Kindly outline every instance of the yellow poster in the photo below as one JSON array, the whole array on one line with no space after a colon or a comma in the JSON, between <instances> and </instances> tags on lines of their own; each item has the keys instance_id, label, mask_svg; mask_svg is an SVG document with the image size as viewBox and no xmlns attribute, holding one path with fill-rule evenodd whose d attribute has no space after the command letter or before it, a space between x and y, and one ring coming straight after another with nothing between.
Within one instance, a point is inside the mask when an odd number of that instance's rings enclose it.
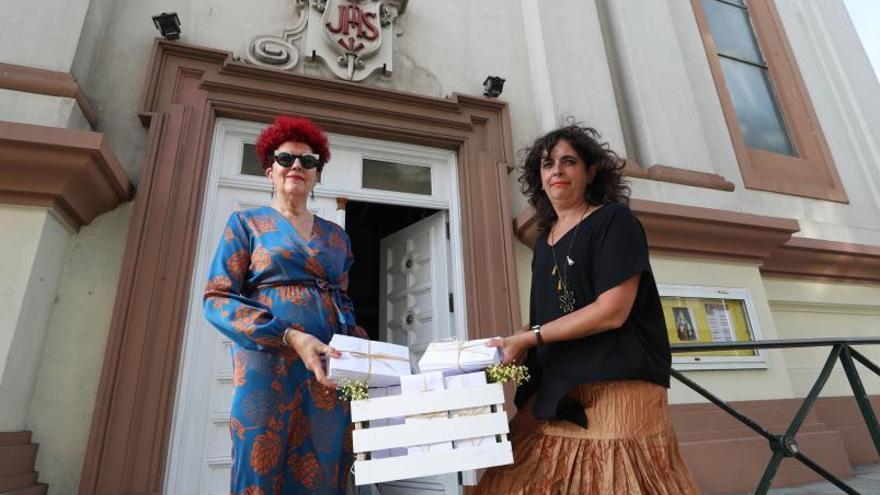
<instances>
[{"instance_id":1,"label":"yellow poster","mask_svg":"<svg viewBox=\"0 0 880 495\"><path fill-rule=\"evenodd\" d=\"M743 300L691 297L661 296L665 321L669 338L671 344L704 342L709 343L740 342L754 340ZM685 353L676 353L676 356L756 356L758 351L745 349L746 350L712 351Z\"/></svg>"}]
</instances>

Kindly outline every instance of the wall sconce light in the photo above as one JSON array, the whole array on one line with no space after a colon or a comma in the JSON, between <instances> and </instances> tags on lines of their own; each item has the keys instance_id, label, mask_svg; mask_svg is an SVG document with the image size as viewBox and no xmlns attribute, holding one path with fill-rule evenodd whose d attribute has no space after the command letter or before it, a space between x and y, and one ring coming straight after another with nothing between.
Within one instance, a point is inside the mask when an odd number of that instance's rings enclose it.
<instances>
[{"instance_id":1,"label":"wall sconce light","mask_svg":"<svg viewBox=\"0 0 880 495\"><path fill-rule=\"evenodd\" d=\"M502 92L505 79L497 76L488 76L485 80L483 84L484 88L484 95L493 98L497 98Z\"/></svg>"},{"instance_id":2,"label":"wall sconce light","mask_svg":"<svg viewBox=\"0 0 880 495\"><path fill-rule=\"evenodd\" d=\"M181 23L176 12L172 12L168 13L164 12L160 14L152 17L154 24L164 38L170 40L174 40L178 39L181 32L180 27Z\"/></svg>"}]
</instances>

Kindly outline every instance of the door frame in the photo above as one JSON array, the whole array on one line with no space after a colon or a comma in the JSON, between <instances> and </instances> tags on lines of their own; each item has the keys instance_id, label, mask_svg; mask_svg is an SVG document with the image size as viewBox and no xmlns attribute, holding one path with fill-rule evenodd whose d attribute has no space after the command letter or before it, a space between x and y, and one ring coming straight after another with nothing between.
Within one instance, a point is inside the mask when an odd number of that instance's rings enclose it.
<instances>
[{"instance_id":1,"label":"door frame","mask_svg":"<svg viewBox=\"0 0 880 495\"><path fill-rule=\"evenodd\" d=\"M152 494L161 492L170 441L170 430L200 222L216 119L224 117L268 123L281 112L309 117L329 132L447 149L455 152L458 168L465 301L470 338L509 333L521 325L508 177L513 161L508 105L500 100L457 94L447 98L436 98L254 66L236 60L231 52L159 39L155 40L137 116L149 130L106 347L79 488L79 494L106 493Z\"/></svg>"},{"instance_id":2,"label":"door frame","mask_svg":"<svg viewBox=\"0 0 880 495\"><path fill-rule=\"evenodd\" d=\"M216 121L198 236L194 269L191 275L191 296L184 330L180 373L177 381L169 451L163 493L178 493L198 482L204 472L202 461L208 430L193 428L207 425L192 423L206 409L211 399L206 386L206 377L200 372L215 356L204 351L216 344L219 334L207 331L195 322L203 317L201 299L196 295L206 282L206 270L220 233L207 230L215 228L218 200L224 189L264 193L268 199L272 187L265 178L240 174L240 167L244 145L255 141L264 124L223 118ZM460 203L458 199L456 157L451 151L414 145L341 135L329 134L331 150L335 158L325 169L322 180L315 188L315 198L329 200L336 204L338 198L375 203L428 208L446 212L450 233L450 264L451 280L457 282L448 289L460 300L463 293L464 277L461 253ZM359 171L340 167L359 166L357 157L431 167L432 196L396 193L356 187ZM466 307L453 316L454 330L458 338L465 338ZM199 467L195 469L185 460L199 454ZM335 177L353 179L343 184L332 184ZM450 277L450 273L443 272L443 277ZM330 222L335 219L324 215Z\"/></svg>"}]
</instances>

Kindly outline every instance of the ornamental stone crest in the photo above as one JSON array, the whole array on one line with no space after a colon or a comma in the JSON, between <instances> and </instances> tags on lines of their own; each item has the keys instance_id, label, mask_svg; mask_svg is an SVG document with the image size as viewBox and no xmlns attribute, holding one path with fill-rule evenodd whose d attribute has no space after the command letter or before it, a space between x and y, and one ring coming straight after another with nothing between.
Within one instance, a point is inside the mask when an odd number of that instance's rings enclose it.
<instances>
[{"instance_id":1,"label":"ornamental stone crest","mask_svg":"<svg viewBox=\"0 0 880 495\"><path fill-rule=\"evenodd\" d=\"M296 16L291 27L277 36L259 36L251 42L247 55L248 61L254 64L289 70L294 69L304 56L310 62L322 62L339 78L350 81L361 81L378 70L387 76L392 72L393 32L396 19L404 13L408 0L294 0Z\"/></svg>"}]
</instances>

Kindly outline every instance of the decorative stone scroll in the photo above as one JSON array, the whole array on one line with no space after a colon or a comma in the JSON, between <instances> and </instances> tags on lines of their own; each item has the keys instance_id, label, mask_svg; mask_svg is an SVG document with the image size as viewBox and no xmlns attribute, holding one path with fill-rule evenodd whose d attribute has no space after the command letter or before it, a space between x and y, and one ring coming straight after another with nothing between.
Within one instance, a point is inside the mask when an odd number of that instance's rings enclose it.
<instances>
[{"instance_id":1,"label":"decorative stone scroll","mask_svg":"<svg viewBox=\"0 0 880 495\"><path fill-rule=\"evenodd\" d=\"M408 0L295 0L296 17L291 27L278 36L260 36L252 41L247 54L247 60L254 64L289 70L295 68L302 57L300 51L308 60L323 63L340 79L351 81L361 81L380 69L387 77L392 71L394 28L396 19L404 13Z\"/></svg>"}]
</instances>

